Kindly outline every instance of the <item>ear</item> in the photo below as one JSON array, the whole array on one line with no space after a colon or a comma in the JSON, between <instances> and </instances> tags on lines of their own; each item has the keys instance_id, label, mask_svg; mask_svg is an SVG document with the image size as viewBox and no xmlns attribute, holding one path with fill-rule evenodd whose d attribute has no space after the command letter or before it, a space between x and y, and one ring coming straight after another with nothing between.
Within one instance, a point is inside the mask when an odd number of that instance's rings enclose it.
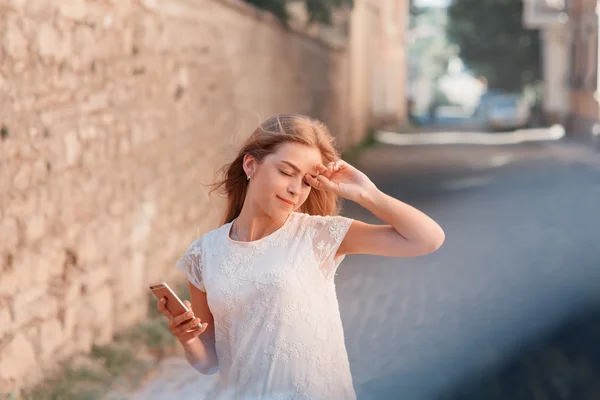
<instances>
[{"instance_id":1,"label":"ear","mask_svg":"<svg viewBox=\"0 0 600 400\"><path fill-rule=\"evenodd\" d=\"M243 168L246 175L247 176L251 177L256 173L257 165L258 167L258 162L255 158L255 157L249 154L245 154L243 160Z\"/></svg>"}]
</instances>

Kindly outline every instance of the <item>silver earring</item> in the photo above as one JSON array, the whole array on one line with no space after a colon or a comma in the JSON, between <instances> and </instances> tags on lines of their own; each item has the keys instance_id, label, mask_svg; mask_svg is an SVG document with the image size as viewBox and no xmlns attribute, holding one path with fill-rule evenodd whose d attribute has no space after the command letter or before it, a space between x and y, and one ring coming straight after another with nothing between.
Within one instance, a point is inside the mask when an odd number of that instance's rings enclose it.
<instances>
[{"instance_id":1,"label":"silver earring","mask_svg":"<svg viewBox=\"0 0 600 400\"><path fill-rule=\"evenodd\" d=\"M247 179L248 182L250 180L250 176L248 174Z\"/></svg>"}]
</instances>

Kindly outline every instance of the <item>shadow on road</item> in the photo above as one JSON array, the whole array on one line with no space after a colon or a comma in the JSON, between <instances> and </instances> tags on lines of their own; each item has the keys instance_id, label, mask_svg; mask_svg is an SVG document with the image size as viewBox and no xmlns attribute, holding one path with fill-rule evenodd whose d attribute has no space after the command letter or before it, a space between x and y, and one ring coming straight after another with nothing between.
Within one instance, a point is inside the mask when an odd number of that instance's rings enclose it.
<instances>
[{"instance_id":1,"label":"shadow on road","mask_svg":"<svg viewBox=\"0 0 600 400\"><path fill-rule=\"evenodd\" d=\"M552 332L528 344L502 364L488 371L482 371L482 375L465 381L450 391L449 395L442 396L437 400L519 400L542 399L562 399L595 400L600 398L600 305L594 309L588 310L565 321Z\"/></svg>"}]
</instances>

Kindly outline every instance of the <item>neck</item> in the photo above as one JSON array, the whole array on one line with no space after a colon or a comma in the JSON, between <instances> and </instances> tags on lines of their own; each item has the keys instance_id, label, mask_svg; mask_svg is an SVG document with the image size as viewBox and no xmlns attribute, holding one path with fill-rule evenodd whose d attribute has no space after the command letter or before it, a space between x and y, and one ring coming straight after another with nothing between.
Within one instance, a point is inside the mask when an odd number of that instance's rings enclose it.
<instances>
[{"instance_id":1,"label":"neck","mask_svg":"<svg viewBox=\"0 0 600 400\"><path fill-rule=\"evenodd\" d=\"M231 235L234 240L243 241L254 241L266 237L281 227L285 221L285 219L281 220L276 219L262 212L258 212L249 205L245 204L239 216L235 219L231 231Z\"/></svg>"}]
</instances>

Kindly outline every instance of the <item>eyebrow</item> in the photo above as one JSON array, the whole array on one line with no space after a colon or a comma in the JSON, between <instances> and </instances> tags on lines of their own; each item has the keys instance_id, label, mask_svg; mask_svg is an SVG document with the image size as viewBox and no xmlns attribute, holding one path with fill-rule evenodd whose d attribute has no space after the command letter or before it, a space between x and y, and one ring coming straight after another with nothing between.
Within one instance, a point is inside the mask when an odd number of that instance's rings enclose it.
<instances>
[{"instance_id":1,"label":"eyebrow","mask_svg":"<svg viewBox=\"0 0 600 400\"><path fill-rule=\"evenodd\" d=\"M290 162L285 160L282 160L281 162L288 165L289 166L294 169L297 173L301 173L301 171L297 166ZM314 177L317 176L311 173L311 174L308 175L310 175Z\"/></svg>"},{"instance_id":2,"label":"eyebrow","mask_svg":"<svg viewBox=\"0 0 600 400\"><path fill-rule=\"evenodd\" d=\"M298 167L291 163L291 162L283 160L282 162L281 160L281 162L286 164L290 166L292 168L297 172L300 173L301 171Z\"/></svg>"}]
</instances>

